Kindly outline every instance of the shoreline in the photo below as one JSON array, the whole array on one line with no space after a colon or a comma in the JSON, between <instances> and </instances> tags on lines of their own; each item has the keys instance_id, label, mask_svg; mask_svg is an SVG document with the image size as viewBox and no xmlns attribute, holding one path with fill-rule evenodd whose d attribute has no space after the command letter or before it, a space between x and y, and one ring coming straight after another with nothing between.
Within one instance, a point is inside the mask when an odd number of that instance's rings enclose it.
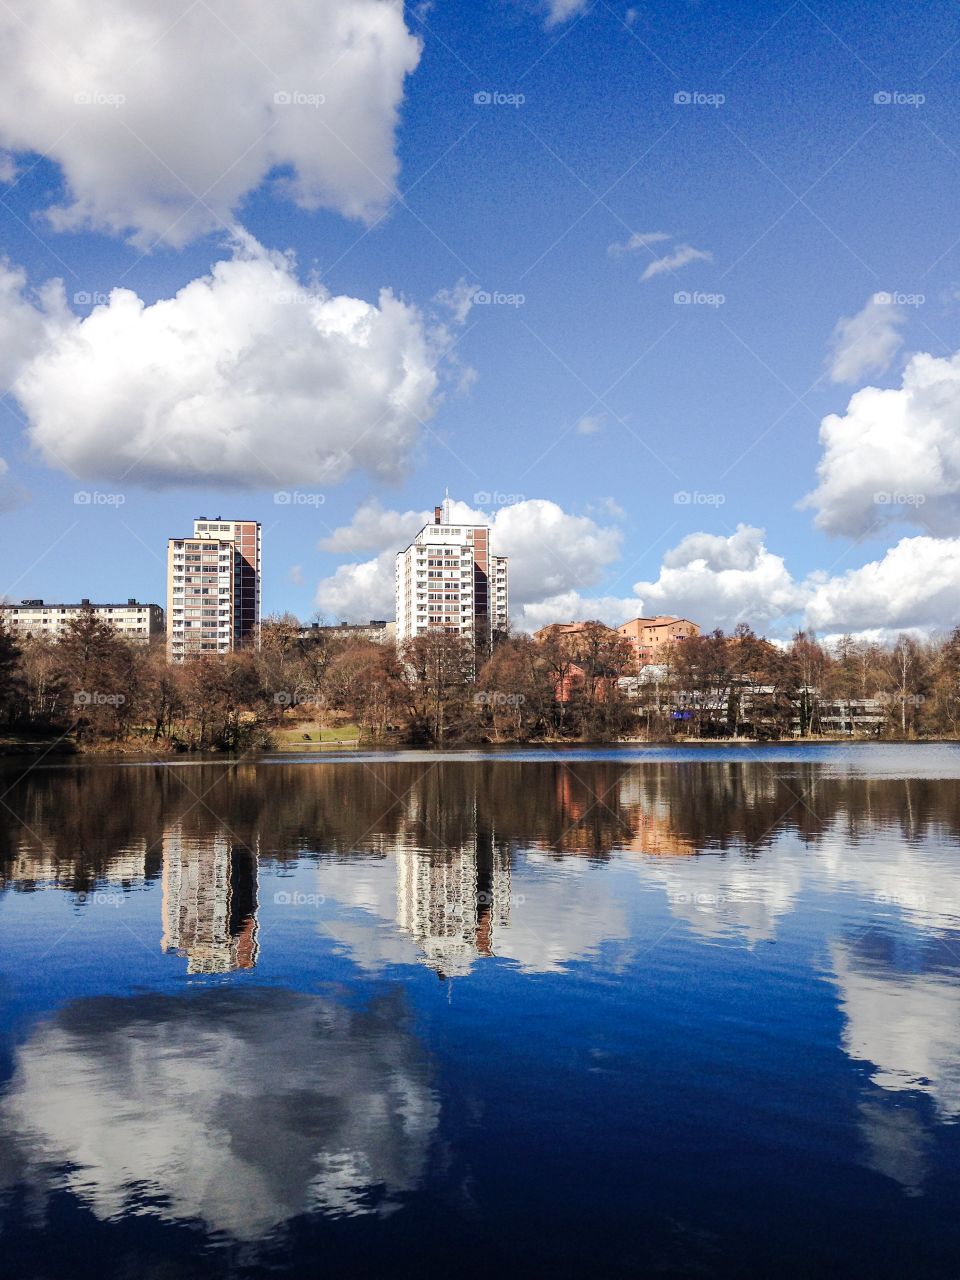
<instances>
[{"instance_id":1,"label":"shoreline","mask_svg":"<svg viewBox=\"0 0 960 1280\"><path fill-rule=\"evenodd\" d=\"M960 745L960 739L944 737L908 738L840 737L793 738L761 740L744 738L714 739L620 739L616 741L572 741L566 740L527 742L462 742L448 745L371 743L365 746L351 741L295 746L285 745L259 747L255 750L237 752L165 751L161 749L86 749L68 740L50 742L0 742L0 764L49 758L61 762L123 764L171 764L274 761L280 758L299 760L335 756L340 763L344 757L425 756L453 757L466 754L565 753L596 751L634 753L639 749L689 751L727 751L734 749L876 747Z\"/></svg>"}]
</instances>

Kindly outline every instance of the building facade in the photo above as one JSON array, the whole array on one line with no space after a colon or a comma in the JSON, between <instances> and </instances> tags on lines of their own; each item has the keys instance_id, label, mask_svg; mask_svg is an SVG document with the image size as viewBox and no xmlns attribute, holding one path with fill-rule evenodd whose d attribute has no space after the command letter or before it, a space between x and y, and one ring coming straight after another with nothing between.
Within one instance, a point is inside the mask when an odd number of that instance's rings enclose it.
<instances>
[{"instance_id":1,"label":"building facade","mask_svg":"<svg viewBox=\"0 0 960 1280\"><path fill-rule=\"evenodd\" d=\"M394 621L378 620L371 620L367 623L326 625L318 623L311 623L300 628L300 637L307 641L330 640L351 642L364 641L385 645L393 644L396 639L396 625Z\"/></svg>"},{"instance_id":2,"label":"building facade","mask_svg":"<svg viewBox=\"0 0 960 1280\"><path fill-rule=\"evenodd\" d=\"M194 521L194 536L201 539L232 542L234 547L233 573L234 646L239 647L257 634L261 619L262 530L259 522L250 520L224 520L218 516L214 521L201 516Z\"/></svg>"},{"instance_id":3,"label":"building facade","mask_svg":"<svg viewBox=\"0 0 960 1280\"><path fill-rule=\"evenodd\" d=\"M474 638L478 644L489 646L495 633L507 628L509 613L507 557L492 555L489 526L456 523L451 519L449 499L435 509L433 524L426 525L396 560L396 635L398 643L433 630Z\"/></svg>"},{"instance_id":4,"label":"building facade","mask_svg":"<svg viewBox=\"0 0 960 1280\"><path fill-rule=\"evenodd\" d=\"M664 615L654 617L639 617L620 625L617 629L622 636L630 641L634 651L637 668L668 662L672 651L686 639L700 635L701 628L690 620Z\"/></svg>"},{"instance_id":5,"label":"building facade","mask_svg":"<svg viewBox=\"0 0 960 1280\"><path fill-rule=\"evenodd\" d=\"M88 598L73 604L47 603L40 599L24 599L18 604L0 604L0 615L12 633L21 635L48 636L55 638L62 634L68 623L88 611L111 626L123 637L133 642L145 644L164 633L164 611L159 605L142 603L130 597L126 603L92 603Z\"/></svg>"},{"instance_id":6,"label":"building facade","mask_svg":"<svg viewBox=\"0 0 960 1280\"><path fill-rule=\"evenodd\" d=\"M189 657L229 652L258 637L260 618L261 533L260 522L199 518L195 521L193 537L168 539L167 572L167 647L169 660L179 662Z\"/></svg>"}]
</instances>

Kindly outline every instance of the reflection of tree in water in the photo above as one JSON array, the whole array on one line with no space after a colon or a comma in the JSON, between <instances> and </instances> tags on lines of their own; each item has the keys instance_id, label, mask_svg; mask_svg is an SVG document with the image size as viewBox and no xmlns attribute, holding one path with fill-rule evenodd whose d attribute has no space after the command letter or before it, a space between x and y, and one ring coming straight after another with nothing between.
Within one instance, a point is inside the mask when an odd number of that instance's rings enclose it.
<instances>
[{"instance_id":1,"label":"reflection of tree in water","mask_svg":"<svg viewBox=\"0 0 960 1280\"><path fill-rule=\"evenodd\" d=\"M960 785L956 781L835 774L813 763L666 762L437 760L283 764L229 763L123 767L96 764L32 770L10 788L0 813L0 883L26 890L44 882L85 890L106 876L118 882L156 879L161 873L163 834L177 823L188 836L202 841L222 831L235 847L255 850L261 859L290 862L306 854L385 856L399 848L456 849L484 830L505 851L517 846L603 857L618 849L666 855L735 848L760 852L786 830L813 844L840 830L851 845L868 840L880 827L915 842L930 834L960 836Z\"/></svg>"},{"instance_id":2,"label":"reflection of tree in water","mask_svg":"<svg viewBox=\"0 0 960 1280\"><path fill-rule=\"evenodd\" d=\"M282 990L209 988L190 996L151 995L83 1000L67 1005L52 1022L41 1024L17 1051L13 1077L0 1109L1 1186L27 1183L51 1193L67 1189L104 1221L143 1211L167 1220L200 1220L207 1228L241 1240L259 1240L274 1227L305 1212L337 1216L380 1213L420 1182L439 1115L423 1047L407 1028L404 1001L399 994L373 1000L365 1009L347 1008L332 1001Z\"/></svg>"}]
</instances>

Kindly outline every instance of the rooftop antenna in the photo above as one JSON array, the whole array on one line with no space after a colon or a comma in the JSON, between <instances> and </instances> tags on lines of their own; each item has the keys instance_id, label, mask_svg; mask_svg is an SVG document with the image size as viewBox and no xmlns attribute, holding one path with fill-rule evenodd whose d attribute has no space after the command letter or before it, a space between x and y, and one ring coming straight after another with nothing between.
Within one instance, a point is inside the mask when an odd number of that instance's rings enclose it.
<instances>
[{"instance_id":1,"label":"rooftop antenna","mask_svg":"<svg viewBox=\"0 0 960 1280\"><path fill-rule=\"evenodd\" d=\"M443 502L443 524L451 524L451 519L449 490L445 486L445 494Z\"/></svg>"}]
</instances>

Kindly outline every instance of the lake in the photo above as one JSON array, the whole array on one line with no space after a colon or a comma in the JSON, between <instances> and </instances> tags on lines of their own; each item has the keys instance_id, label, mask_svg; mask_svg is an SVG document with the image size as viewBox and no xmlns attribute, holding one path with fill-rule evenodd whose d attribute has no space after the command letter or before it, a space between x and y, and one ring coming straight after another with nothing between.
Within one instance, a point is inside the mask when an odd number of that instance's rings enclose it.
<instances>
[{"instance_id":1,"label":"lake","mask_svg":"<svg viewBox=\"0 0 960 1280\"><path fill-rule=\"evenodd\" d=\"M0 1264L4 1277L431 1276L957 1277L960 1259L960 747L876 746L482 751L142 763L12 761L0 767Z\"/></svg>"}]
</instances>

